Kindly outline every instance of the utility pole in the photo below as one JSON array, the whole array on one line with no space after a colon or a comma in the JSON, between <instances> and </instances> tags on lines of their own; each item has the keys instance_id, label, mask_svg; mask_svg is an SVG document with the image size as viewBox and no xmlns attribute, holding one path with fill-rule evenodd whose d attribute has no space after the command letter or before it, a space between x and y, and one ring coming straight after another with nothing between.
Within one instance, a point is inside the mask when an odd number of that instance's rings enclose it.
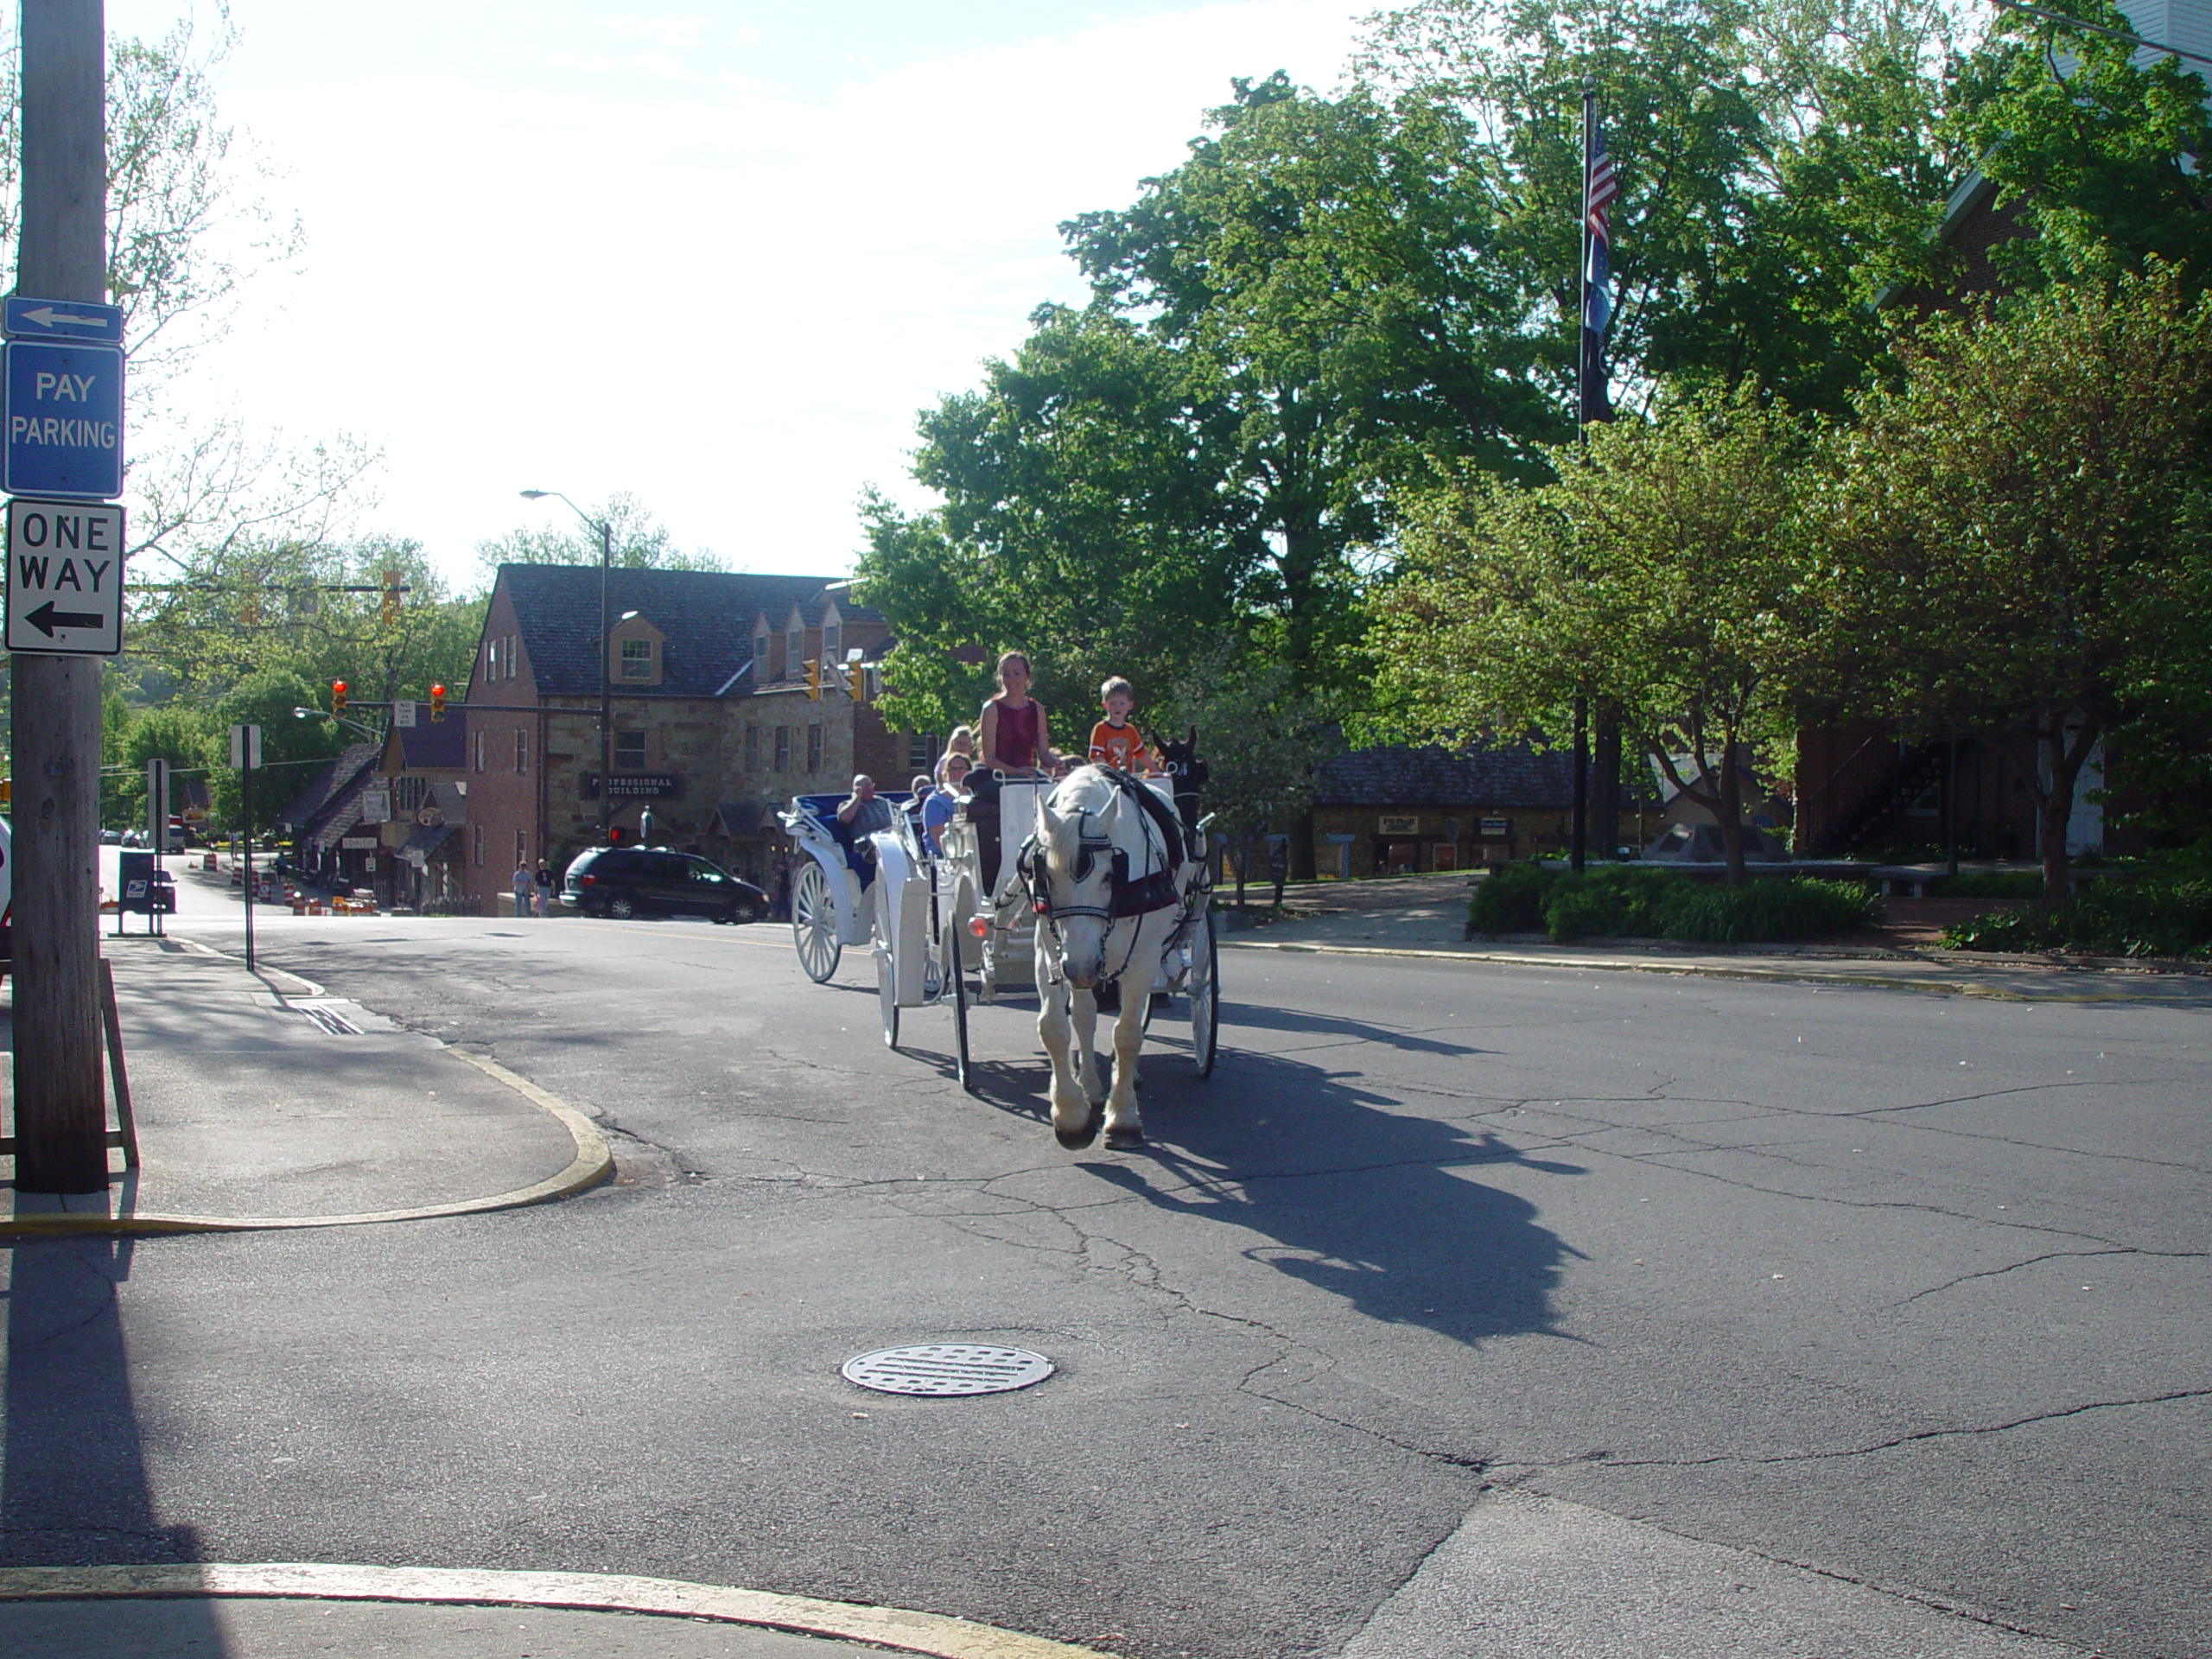
<instances>
[{"instance_id":1,"label":"utility pole","mask_svg":"<svg viewBox=\"0 0 2212 1659\"><path fill-rule=\"evenodd\" d=\"M18 1191L72 1194L105 1192L108 1179L99 1005L97 866L101 660L97 657L22 653L12 658L15 1037L13 1088ZM20 9L22 190L17 292L96 305L106 302L104 0L23 0Z\"/></svg>"}]
</instances>

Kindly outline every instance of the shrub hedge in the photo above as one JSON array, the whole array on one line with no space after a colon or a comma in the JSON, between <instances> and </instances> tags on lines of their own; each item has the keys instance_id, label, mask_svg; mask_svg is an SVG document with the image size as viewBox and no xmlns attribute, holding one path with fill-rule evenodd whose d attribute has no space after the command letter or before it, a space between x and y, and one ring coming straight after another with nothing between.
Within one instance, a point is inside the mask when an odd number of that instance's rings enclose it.
<instances>
[{"instance_id":1,"label":"shrub hedge","mask_svg":"<svg viewBox=\"0 0 2212 1659\"><path fill-rule=\"evenodd\" d=\"M1528 862L1504 865L1476 884L1471 899L1467 930L1471 935L1543 930L1556 942L1586 937L1649 937L1690 942L1736 943L1781 942L1843 933L1874 919L1879 904L1872 888L1858 883L1803 877L1754 879L1740 888L1732 888L1663 870L1611 865L1576 875Z\"/></svg>"},{"instance_id":2,"label":"shrub hedge","mask_svg":"<svg viewBox=\"0 0 2212 1659\"><path fill-rule=\"evenodd\" d=\"M1944 929L1942 944L1959 950L2030 952L2059 950L2110 956L2212 959L2212 878L2096 882L2074 899L2056 906L2037 903L1984 913Z\"/></svg>"}]
</instances>

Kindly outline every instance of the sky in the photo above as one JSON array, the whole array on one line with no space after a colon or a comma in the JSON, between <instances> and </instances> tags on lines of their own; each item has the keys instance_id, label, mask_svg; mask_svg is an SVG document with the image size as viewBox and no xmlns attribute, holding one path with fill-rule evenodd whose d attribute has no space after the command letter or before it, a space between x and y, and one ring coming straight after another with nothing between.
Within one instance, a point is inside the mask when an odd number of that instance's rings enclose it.
<instances>
[{"instance_id":1,"label":"sky","mask_svg":"<svg viewBox=\"0 0 2212 1659\"><path fill-rule=\"evenodd\" d=\"M855 501L871 483L912 506L927 499L906 474L916 414L1018 344L1037 305L1084 297L1055 227L1077 213L1130 204L1143 177L1171 169L1239 75L1336 86L1368 4L1357 0L862 1L829 7L727 2L665 11L570 0L391 0L374 8L232 0L241 41L218 81L219 104L272 175L248 186L307 233L299 260L255 276L232 332L174 393L189 411L225 412L302 445L343 431L382 451L361 527L415 537L458 583L474 582L475 543L514 528L556 528L568 509L518 499L524 487L563 492L587 506L627 491L670 527L677 542L752 572L842 574L859 548ZM182 0L107 0L111 34L160 35L181 15Z\"/></svg>"}]
</instances>

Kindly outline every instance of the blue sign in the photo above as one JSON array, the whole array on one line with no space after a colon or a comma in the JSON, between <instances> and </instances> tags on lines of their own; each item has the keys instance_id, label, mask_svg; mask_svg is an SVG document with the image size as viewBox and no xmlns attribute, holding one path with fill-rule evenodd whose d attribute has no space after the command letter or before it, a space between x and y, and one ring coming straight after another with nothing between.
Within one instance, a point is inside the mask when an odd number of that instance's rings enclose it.
<instances>
[{"instance_id":1,"label":"blue sign","mask_svg":"<svg viewBox=\"0 0 2212 1659\"><path fill-rule=\"evenodd\" d=\"M124 470L124 353L114 346L65 346L10 340L0 350L4 352L4 450L0 450L0 488L7 493L92 499L111 499L121 495Z\"/></svg>"},{"instance_id":2,"label":"blue sign","mask_svg":"<svg viewBox=\"0 0 2212 1659\"><path fill-rule=\"evenodd\" d=\"M10 295L0 300L0 331L11 339L77 341L88 344L123 345L124 321L122 308L101 303L82 303Z\"/></svg>"}]
</instances>

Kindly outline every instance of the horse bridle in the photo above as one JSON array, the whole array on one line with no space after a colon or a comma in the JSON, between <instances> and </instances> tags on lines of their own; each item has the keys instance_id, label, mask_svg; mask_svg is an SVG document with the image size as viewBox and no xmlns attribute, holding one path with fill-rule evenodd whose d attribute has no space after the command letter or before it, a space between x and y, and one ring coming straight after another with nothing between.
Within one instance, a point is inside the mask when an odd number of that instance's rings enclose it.
<instances>
[{"instance_id":1,"label":"horse bridle","mask_svg":"<svg viewBox=\"0 0 2212 1659\"><path fill-rule=\"evenodd\" d=\"M1077 857L1071 878L1078 886L1089 880L1096 869L1097 853L1106 852L1111 861L1108 906L1103 906L1077 905L1058 906L1052 902L1042 848L1034 832L1026 839L1016 859L1016 870L1031 898L1033 912L1050 927L1060 956L1065 958L1065 944L1058 925L1063 918L1088 918L1104 921L1109 932L1119 921L1140 922L1151 908L1166 908L1166 904L1117 914L1112 897L1133 887L1127 873L1128 856L1110 838L1082 833L1092 816L1086 809L1078 815ZM1160 844L1148 814L1139 815L1149 863L1155 855L1161 868L1140 879L1147 881L1173 873L1167 849ZM1141 929L1131 926L1122 967L1101 977L1117 981L1132 963Z\"/></svg>"}]
</instances>

